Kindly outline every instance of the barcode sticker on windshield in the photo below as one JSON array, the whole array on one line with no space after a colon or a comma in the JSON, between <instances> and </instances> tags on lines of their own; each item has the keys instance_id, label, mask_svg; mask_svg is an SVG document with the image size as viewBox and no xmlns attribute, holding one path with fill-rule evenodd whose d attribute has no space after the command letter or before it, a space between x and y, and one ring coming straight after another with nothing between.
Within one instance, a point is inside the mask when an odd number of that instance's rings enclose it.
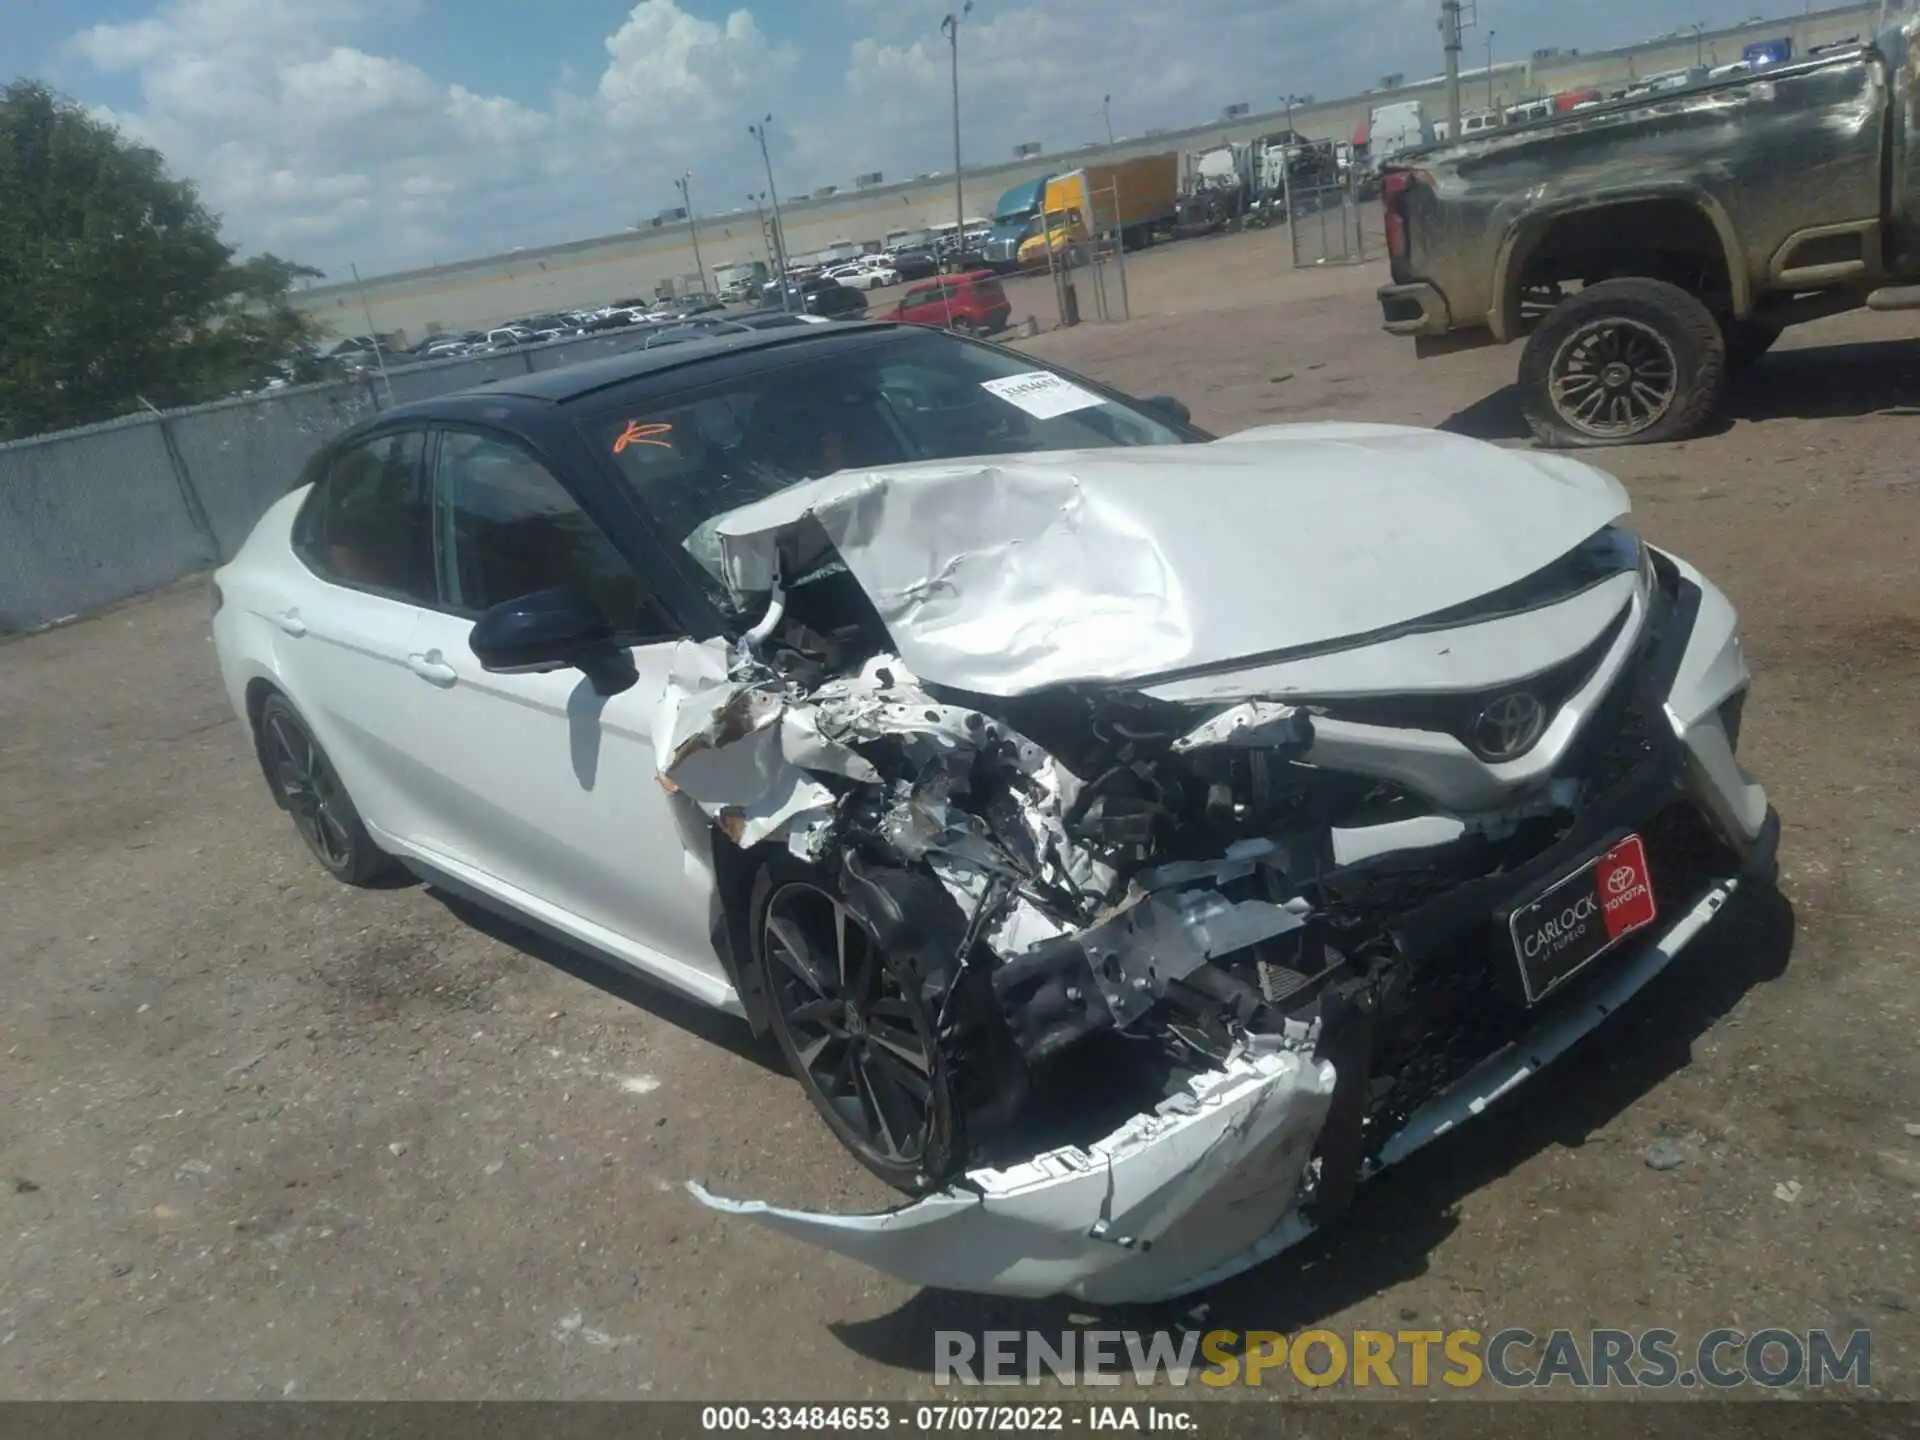
<instances>
[{"instance_id":1,"label":"barcode sticker on windshield","mask_svg":"<svg viewBox=\"0 0 1920 1440\"><path fill-rule=\"evenodd\" d=\"M1036 371L981 382L982 388L1036 418L1048 419L1105 403L1101 397L1051 372Z\"/></svg>"}]
</instances>

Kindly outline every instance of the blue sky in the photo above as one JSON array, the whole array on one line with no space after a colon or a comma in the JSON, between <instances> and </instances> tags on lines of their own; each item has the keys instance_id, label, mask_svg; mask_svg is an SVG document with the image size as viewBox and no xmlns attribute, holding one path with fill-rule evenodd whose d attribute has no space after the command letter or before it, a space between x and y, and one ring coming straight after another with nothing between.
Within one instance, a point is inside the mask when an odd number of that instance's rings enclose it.
<instances>
[{"instance_id":1,"label":"blue sky","mask_svg":"<svg viewBox=\"0 0 1920 1440\"><path fill-rule=\"evenodd\" d=\"M797 193L869 170L908 175L950 164L947 52L938 24L953 0L138 0L0 0L0 78L40 76L163 151L222 214L228 238L249 251L267 248L341 273L351 259L366 273L616 230L678 202L671 180L691 168L697 209L733 209L760 182L746 122L770 111L781 189ZM1330 97L1362 88L1383 73L1432 74L1442 68L1432 0L978 0L961 33L964 137L970 153L1001 155L1028 138L1065 149L1100 135L1100 95L1110 92L1119 133L1200 121L1231 100L1270 105L1284 89ZM1550 45L1596 49L1686 27L1802 10L1804 0L1573 0L1482 0L1470 65L1489 26L1503 57Z\"/></svg>"}]
</instances>

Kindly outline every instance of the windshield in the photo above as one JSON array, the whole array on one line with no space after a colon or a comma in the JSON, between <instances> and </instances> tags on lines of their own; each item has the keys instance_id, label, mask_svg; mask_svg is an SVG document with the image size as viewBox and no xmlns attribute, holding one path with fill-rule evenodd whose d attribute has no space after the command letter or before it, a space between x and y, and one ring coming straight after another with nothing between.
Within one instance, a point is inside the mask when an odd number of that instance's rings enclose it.
<instances>
[{"instance_id":1,"label":"windshield","mask_svg":"<svg viewBox=\"0 0 1920 1440\"><path fill-rule=\"evenodd\" d=\"M937 332L913 332L877 344L809 350L804 363L787 364L664 403L602 412L585 423L589 440L610 458L652 518L684 548L718 590L720 567L714 524L721 515L807 480L844 470L890 467L914 462L1066 450L1188 443L1193 437L1135 406L1117 403L1033 362Z\"/></svg>"}]
</instances>

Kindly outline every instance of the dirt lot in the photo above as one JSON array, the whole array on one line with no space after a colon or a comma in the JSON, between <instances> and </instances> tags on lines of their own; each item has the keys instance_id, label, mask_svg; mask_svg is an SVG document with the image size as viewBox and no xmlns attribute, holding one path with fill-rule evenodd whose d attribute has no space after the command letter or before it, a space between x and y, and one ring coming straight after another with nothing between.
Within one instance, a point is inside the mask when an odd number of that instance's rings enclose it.
<instances>
[{"instance_id":1,"label":"dirt lot","mask_svg":"<svg viewBox=\"0 0 1920 1440\"><path fill-rule=\"evenodd\" d=\"M1087 1307L1001 1303L914 1290L704 1212L678 1189L691 1176L734 1194L841 1207L885 1199L836 1149L778 1063L733 1028L412 888L355 894L324 880L272 806L216 682L200 584L0 649L0 974L0 1395L893 1397L927 1393L935 1328L1058 1328ZM1740 393L1725 431L1687 444L1613 453L1646 533L1703 564L1743 608L1757 681L1743 747L1785 816L1783 903L1747 903L1606 1031L1508 1106L1369 1189L1344 1228L1215 1292L1208 1324L1243 1329L1553 1326L1873 1328L1876 1390L1920 1396L1916 1215L1920 1189L1915 937L1920 928L1920 782L1913 742L1920 705L1920 483L1912 442L1920 356L1903 321L1856 318L1794 335ZM1131 265L1135 322L1041 336L1036 350L1140 393L1177 392L1211 428L1331 416L1439 424L1515 442L1508 351L1424 363L1376 330L1373 267L1288 273L1280 237L1259 234L1152 251ZM1680 1151L1677 1169L1646 1163L1658 1138Z\"/></svg>"}]
</instances>

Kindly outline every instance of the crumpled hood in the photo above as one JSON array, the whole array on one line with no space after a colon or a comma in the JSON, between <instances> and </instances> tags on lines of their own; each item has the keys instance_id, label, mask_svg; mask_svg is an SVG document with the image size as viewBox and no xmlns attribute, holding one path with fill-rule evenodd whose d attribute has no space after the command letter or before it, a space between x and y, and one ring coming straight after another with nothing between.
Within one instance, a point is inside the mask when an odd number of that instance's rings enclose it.
<instances>
[{"instance_id":1,"label":"crumpled hood","mask_svg":"<svg viewBox=\"0 0 1920 1440\"><path fill-rule=\"evenodd\" d=\"M1508 450L1430 429L1325 423L1264 427L1205 444L1060 452L849 471L802 484L722 517L716 526L727 585L741 599L769 591L776 575L795 578L836 552L874 603L907 667L924 680L986 695L1011 696L1070 682L1120 683L1315 646L1391 628L1473 600L1539 570L1630 509L1625 490L1615 478L1571 458Z\"/></svg>"}]
</instances>

